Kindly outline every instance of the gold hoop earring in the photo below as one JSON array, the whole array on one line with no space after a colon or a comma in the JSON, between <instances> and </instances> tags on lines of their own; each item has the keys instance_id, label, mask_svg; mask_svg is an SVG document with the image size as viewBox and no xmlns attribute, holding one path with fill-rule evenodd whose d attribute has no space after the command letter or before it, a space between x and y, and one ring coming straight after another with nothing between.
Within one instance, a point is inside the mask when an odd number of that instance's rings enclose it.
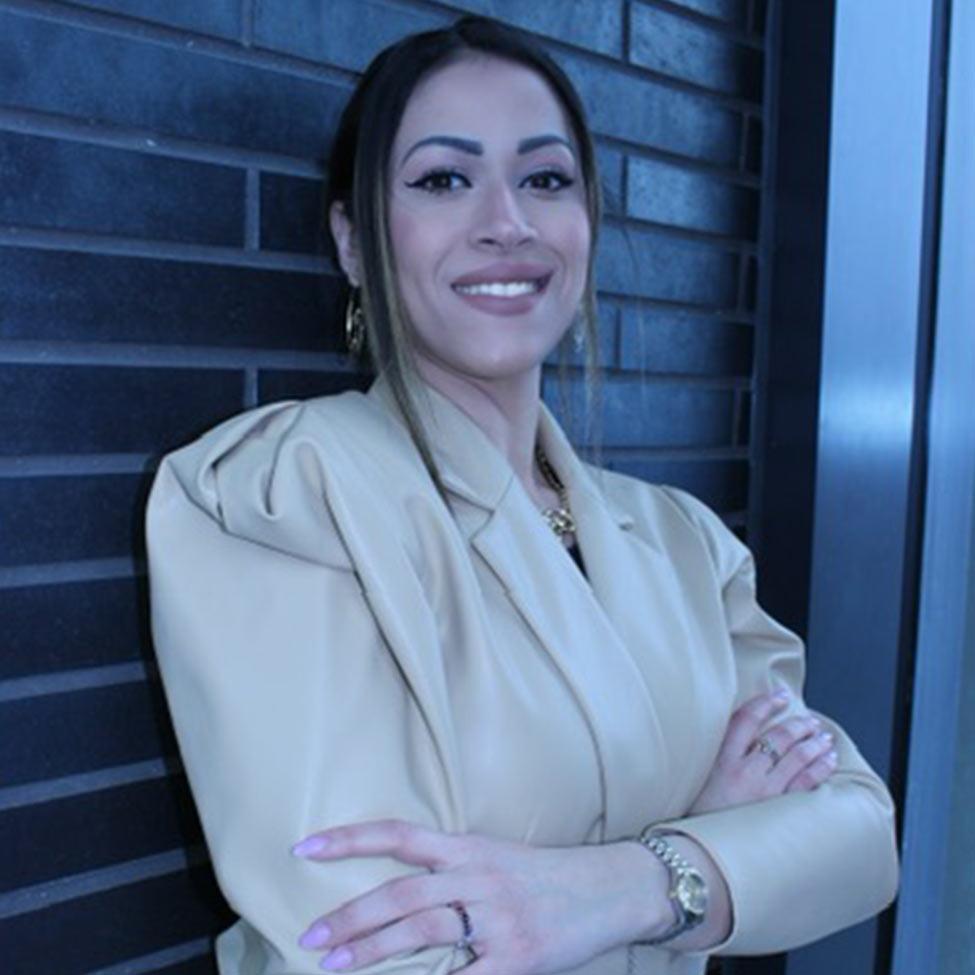
<instances>
[{"instance_id":1,"label":"gold hoop earring","mask_svg":"<svg viewBox=\"0 0 975 975\"><path fill-rule=\"evenodd\" d=\"M366 338L365 317L361 304L359 288L354 288L350 291L345 310L345 340L348 353L353 356L357 356L362 353Z\"/></svg>"}]
</instances>

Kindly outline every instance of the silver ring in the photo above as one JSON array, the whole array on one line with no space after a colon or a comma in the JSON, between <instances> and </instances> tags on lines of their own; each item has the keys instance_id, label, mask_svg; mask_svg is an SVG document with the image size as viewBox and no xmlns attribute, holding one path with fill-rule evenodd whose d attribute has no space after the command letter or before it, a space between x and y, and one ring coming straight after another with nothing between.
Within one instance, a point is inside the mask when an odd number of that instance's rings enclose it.
<instances>
[{"instance_id":1,"label":"silver ring","mask_svg":"<svg viewBox=\"0 0 975 975\"><path fill-rule=\"evenodd\" d=\"M782 756L764 735L755 740L752 748L769 757L772 763L773 768L778 764Z\"/></svg>"},{"instance_id":2,"label":"silver ring","mask_svg":"<svg viewBox=\"0 0 975 975\"><path fill-rule=\"evenodd\" d=\"M473 926L468 911L462 902L455 900L450 902L446 905L456 913L462 925L462 937L455 944L456 949L467 951L472 957L472 959L478 957L472 946L474 935Z\"/></svg>"}]
</instances>

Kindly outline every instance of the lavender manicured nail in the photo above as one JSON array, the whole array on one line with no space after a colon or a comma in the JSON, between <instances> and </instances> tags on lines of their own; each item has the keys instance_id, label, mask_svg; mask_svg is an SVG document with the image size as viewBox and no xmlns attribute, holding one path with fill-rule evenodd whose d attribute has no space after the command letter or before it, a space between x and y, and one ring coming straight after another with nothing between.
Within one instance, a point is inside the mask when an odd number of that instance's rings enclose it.
<instances>
[{"instance_id":1,"label":"lavender manicured nail","mask_svg":"<svg viewBox=\"0 0 975 975\"><path fill-rule=\"evenodd\" d=\"M299 857L311 857L322 853L327 849L329 842L326 837L319 835L314 835L305 839L294 845L291 849L292 854Z\"/></svg>"},{"instance_id":2,"label":"lavender manicured nail","mask_svg":"<svg viewBox=\"0 0 975 975\"><path fill-rule=\"evenodd\" d=\"M316 921L299 939L299 945L304 948L313 949L320 948L326 944L331 936L331 929L324 921Z\"/></svg>"},{"instance_id":3,"label":"lavender manicured nail","mask_svg":"<svg viewBox=\"0 0 975 975\"><path fill-rule=\"evenodd\" d=\"M345 947L341 947L334 950L324 957L320 963L320 967L325 970L330 971L342 969L350 965L353 959L351 951Z\"/></svg>"}]
</instances>

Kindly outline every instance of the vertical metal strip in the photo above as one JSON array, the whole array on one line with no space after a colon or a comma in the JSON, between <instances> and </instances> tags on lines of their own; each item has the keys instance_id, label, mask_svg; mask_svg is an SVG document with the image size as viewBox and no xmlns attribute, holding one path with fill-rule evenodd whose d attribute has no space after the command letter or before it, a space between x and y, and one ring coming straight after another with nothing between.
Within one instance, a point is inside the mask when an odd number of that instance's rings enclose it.
<instances>
[{"instance_id":1,"label":"vertical metal strip","mask_svg":"<svg viewBox=\"0 0 975 975\"><path fill-rule=\"evenodd\" d=\"M971 901L957 903L956 891L961 866L970 875L970 854L975 843L970 814L973 763L966 746L972 725L967 716L975 696L975 520L975 284L975 236L972 232L975 203L975 6L966 2L951 5L940 259L937 292L937 321L930 407L927 501L906 802L904 810L903 874L894 945L892 975L913 975L924 970L949 975L970 971L972 944L970 921L959 922L958 914L971 915Z\"/></svg>"}]
</instances>

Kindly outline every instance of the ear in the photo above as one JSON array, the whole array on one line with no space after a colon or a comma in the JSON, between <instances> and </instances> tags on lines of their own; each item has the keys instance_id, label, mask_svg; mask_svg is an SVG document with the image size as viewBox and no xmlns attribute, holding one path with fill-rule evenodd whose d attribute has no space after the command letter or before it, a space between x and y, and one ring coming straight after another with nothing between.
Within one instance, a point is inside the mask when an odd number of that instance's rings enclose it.
<instances>
[{"instance_id":1,"label":"ear","mask_svg":"<svg viewBox=\"0 0 975 975\"><path fill-rule=\"evenodd\" d=\"M330 229L335 242L340 264L350 283L354 287L359 287L361 280L359 269L359 254L357 240L354 228L346 213L344 205L337 200L330 206L329 217Z\"/></svg>"}]
</instances>

